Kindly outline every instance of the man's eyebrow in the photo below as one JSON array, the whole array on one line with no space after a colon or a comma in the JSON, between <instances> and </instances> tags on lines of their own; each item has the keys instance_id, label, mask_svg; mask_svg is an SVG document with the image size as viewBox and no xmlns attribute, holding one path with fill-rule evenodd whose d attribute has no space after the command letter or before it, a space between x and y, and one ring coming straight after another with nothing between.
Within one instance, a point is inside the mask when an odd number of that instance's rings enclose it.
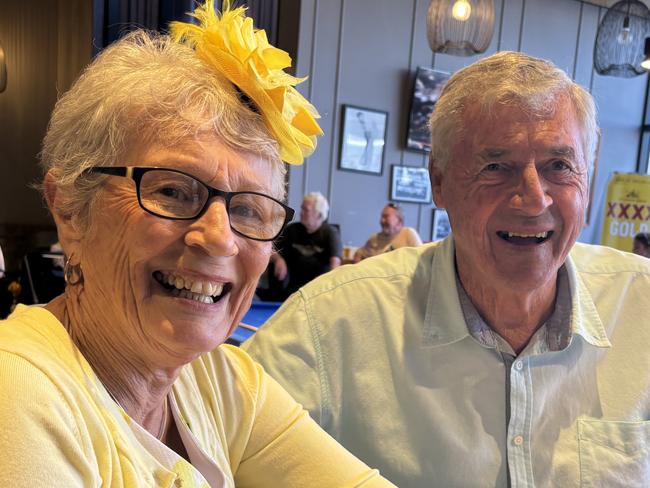
<instances>
[{"instance_id":1,"label":"man's eyebrow","mask_svg":"<svg viewBox=\"0 0 650 488\"><path fill-rule=\"evenodd\" d=\"M485 159L491 159L503 157L505 155L510 152L504 148L493 147L489 147L482 150L479 154L479 156Z\"/></svg>"},{"instance_id":2,"label":"man's eyebrow","mask_svg":"<svg viewBox=\"0 0 650 488\"><path fill-rule=\"evenodd\" d=\"M547 152L553 156L565 157L573 160L576 156L576 152L574 148L570 146L561 146L557 147L553 147Z\"/></svg>"}]
</instances>

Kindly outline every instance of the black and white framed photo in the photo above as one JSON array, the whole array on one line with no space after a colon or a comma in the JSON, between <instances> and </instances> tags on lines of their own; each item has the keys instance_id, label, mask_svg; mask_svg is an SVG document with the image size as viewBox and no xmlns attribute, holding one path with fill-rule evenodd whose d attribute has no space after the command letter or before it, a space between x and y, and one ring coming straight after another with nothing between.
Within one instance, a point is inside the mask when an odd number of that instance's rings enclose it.
<instances>
[{"instance_id":1,"label":"black and white framed photo","mask_svg":"<svg viewBox=\"0 0 650 488\"><path fill-rule=\"evenodd\" d=\"M448 236L451 232L451 228L448 215L445 209L435 208L432 214L431 241L435 241L443 239Z\"/></svg>"},{"instance_id":2,"label":"black and white framed photo","mask_svg":"<svg viewBox=\"0 0 650 488\"><path fill-rule=\"evenodd\" d=\"M407 136L406 147L413 150L429 152L431 148L430 135L428 124L434 106L438 99L445 84L449 78L450 74L423 67L418 67L415 79L410 111Z\"/></svg>"},{"instance_id":3,"label":"black and white framed photo","mask_svg":"<svg viewBox=\"0 0 650 488\"><path fill-rule=\"evenodd\" d=\"M358 107L350 105L343 105L341 142L339 168L344 170L381 175L383 170L383 159L388 117L387 112Z\"/></svg>"},{"instance_id":4,"label":"black and white framed photo","mask_svg":"<svg viewBox=\"0 0 650 488\"><path fill-rule=\"evenodd\" d=\"M421 203L431 203L431 192L429 176L427 168L393 165L392 167L390 200Z\"/></svg>"}]
</instances>

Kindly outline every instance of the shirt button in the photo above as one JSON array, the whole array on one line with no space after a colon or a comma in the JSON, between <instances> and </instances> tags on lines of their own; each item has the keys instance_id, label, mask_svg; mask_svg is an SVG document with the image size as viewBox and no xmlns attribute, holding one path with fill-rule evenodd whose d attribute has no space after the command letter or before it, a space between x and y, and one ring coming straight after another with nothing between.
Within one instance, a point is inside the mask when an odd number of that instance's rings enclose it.
<instances>
[{"instance_id":1,"label":"shirt button","mask_svg":"<svg viewBox=\"0 0 650 488\"><path fill-rule=\"evenodd\" d=\"M520 446L522 445L524 441L523 436L519 435L513 438L513 442L516 446Z\"/></svg>"},{"instance_id":2,"label":"shirt button","mask_svg":"<svg viewBox=\"0 0 650 488\"><path fill-rule=\"evenodd\" d=\"M519 360L518 359L515 363L515 367L518 371L519 370L523 369L523 361Z\"/></svg>"}]
</instances>

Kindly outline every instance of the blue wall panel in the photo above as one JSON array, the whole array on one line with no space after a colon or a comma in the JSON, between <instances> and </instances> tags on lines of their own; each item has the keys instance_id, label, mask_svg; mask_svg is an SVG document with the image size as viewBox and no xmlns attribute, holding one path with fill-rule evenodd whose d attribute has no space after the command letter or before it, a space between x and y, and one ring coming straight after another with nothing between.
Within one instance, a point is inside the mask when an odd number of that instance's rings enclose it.
<instances>
[{"instance_id":1,"label":"blue wall panel","mask_svg":"<svg viewBox=\"0 0 650 488\"><path fill-rule=\"evenodd\" d=\"M405 149L405 136L414 73L417 66L429 66L452 73L480 57L459 57L430 53L426 37L426 14L430 0L302 0L298 59L298 75L308 74L311 78L303 88L323 115L322 125L327 135L320 140L319 147L303 168L291 168L290 204L297 207L304 192L318 190L331 198L331 221L341 224L344 243L361 246L369 234L378 230L378 215L389 195L390 165L397 164L424 167L427 163L426 155ZM606 9L573 0L495 0L496 16L495 34L487 54L502 50L518 50L549 59L562 68L593 93L598 105L603 138L591 223L580 236L581 241L599 242L605 184L613 171L635 171L646 75L632 79L602 77L592 73L593 45L599 20ZM389 111L389 120L383 173L380 177L338 170L341 107L344 103ZM429 238L432 205L404 204L407 224L416 227L425 241Z\"/></svg>"}]
</instances>

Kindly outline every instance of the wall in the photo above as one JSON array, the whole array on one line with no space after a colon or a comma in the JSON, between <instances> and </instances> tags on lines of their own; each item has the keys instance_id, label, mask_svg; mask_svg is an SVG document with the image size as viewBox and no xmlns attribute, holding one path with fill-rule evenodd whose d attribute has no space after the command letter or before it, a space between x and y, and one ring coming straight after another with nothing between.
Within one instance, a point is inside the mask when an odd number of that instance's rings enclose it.
<instances>
[{"instance_id":1,"label":"wall","mask_svg":"<svg viewBox=\"0 0 650 488\"><path fill-rule=\"evenodd\" d=\"M7 63L8 80L6 92L0 93L0 192L3 202L0 206L0 243L5 253L8 269L15 269L22 254L26 248L45 244L54 237L53 225L38 193L28 187L39 179L38 154L47 123L58 93L68 88L85 64L91 59L91 2L84 0L3 0L0 15L0 41L4 47Z\"/></svg>"},{"instance_id":2,"label":"wall","mask_svg":"<svg viewBox=\"0 0 650 488\"><path fill-rule=\"evenodd\" d=\"M378 230L379 212L389 197L390 165L426 166L426 156L403 149L413 76L417 66L426 66L451 73L481 57L458 57L431 53L426 40L426 14L430 0L302 0L297 66L298 76L310 75L299 88L316 106L322 115L321 124L325 132L316 151L303 166L290 168L289 204L298 209L304 192L319 190L331 201L330 221L340 224L344 244L361 245L370 233ZM599 242L606 184L613 171L631 172L635 170L647 75L629 79L598 76L592 69L593 48L598 22L607 9L574 0L495 0L496 24L492 43L484 56L500 50L517 50L553 61L593 94L599 109L599 119L603 134L599 168L596 180L591 221L579 238L584 242ZM375 176L338 170L341 107L345 103L386 111L389 115L383 175ZM424 240L429 240L433 205L404 204L407 224L417 228Z\"/></svg>"}]
</instances>

